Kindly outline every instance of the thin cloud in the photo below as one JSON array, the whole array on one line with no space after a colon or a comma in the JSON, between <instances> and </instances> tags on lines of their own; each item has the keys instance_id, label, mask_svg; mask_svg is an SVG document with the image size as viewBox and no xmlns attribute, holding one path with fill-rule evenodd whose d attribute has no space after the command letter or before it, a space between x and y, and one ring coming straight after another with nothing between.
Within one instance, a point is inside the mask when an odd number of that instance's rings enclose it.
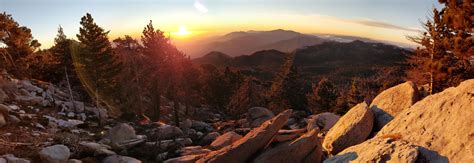
<instances>
[{"instance_id":1,"label":"thin cloud","mask_svg":"<svg viewBox=\"0 0 474 163\"><path fill-rule=\"evenodd\" d=\"M327 15L315 14L316 15L312 15L319 19L326 20L330 20L338 22L349 23L353 23L366 26L373 27L389 29L400 30L412 32L419 32L420 30L421 29L413 28L409 28L396 25L380 21L369 19L349 19L331 16Z\"/></svg>"},{"instance_id":2,"label":"thin cloud","mask_svg":"<svg viewBox=\"0 0 474 163\"><path fill-rule=\"evenodd\" d=\"M353 20L352 22L363 25L368 26L382 28L392 29L408 31L413 32L417 32L420 30L409 28L403 27L392 24L387 23L379 21L371 20Z\"/></svg>"}]
</instances>

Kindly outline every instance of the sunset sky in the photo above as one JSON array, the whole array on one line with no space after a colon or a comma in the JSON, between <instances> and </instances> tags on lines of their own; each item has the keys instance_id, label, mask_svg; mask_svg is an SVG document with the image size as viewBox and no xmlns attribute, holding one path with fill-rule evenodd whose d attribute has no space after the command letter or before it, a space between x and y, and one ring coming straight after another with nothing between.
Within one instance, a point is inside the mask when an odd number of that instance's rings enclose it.
<instances>
[{"instance_id":1,"label":"sunset sky","mask_svg":"<svg viewBox=\"0 0 474 163\"><path fill-rule=\"evenodd\" d=\"M145 25L152 19L155 26L163 31L172 33L173 39L186 39L190 40L203 36L217 35L235 31L284 29L307 33L323 33L361 36L376 39L408 43L405 37L409 35L414 35L421 26L419 21L424 21L434 7L439 7L437 0L288 0L0 0L0 9L12 15L19 23L32 29L33 36L43 44L43 48L51 47L59 25L63 27L67 36L76 39L75 35L78 31L80 18L87 12L91 13L99 25L111 31L110 35L111 39L128 34L138 39Z\"/></svg>"}]
</instances>

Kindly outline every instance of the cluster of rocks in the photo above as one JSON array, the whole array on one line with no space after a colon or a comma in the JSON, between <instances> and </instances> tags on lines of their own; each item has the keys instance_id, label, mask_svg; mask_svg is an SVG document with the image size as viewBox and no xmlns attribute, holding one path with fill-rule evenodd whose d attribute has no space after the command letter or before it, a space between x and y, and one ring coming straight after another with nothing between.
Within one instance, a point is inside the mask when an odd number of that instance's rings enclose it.
<instances>
[{"instance_id":1,"label":"cluster of rocks","mask_svg":"<svg viewBox=\"0 0 474 163\"><path fill-rule=\"evenodd\" d=\"M219 148L209 147L209 151L196 154L190 154L167 160L166 162L178 163L189 162L353 162L454 162L474 162L474 143L473 139L474 131L474 87L474 80L467 80L457 87L453 87L437 94L431 95L421 100L417 87L414 83L408 82L401 84L384 91L375 98L370 105L363 102L350 109L344 116L340 117L331 113L325 113L309 116L306 128L284 130L285 124L290 121L291 110L285 111L274 117L271 112L262 108L249 108L249 114L256 113L248 117L250 124L264 122L258 127L253 129L243 137L233 134L227 133L217 138L213 144L226 139L230 144Z\"/></svg>"},{"instance_id":2,"label":"cluster of rocks","mask_svg":"<svg viewBox=\"0 0 474 163\"><path fill-rule=\"evenodd\" d=\"M130 163L151 162L185 163L196 162L370 162L474 162L474 140L474 80L468 80L455 87L422 99L415 84L410 81L388 89L379 94L370 104L363 102L355 106L342 116L331 113L323 113L311 115L301 111L286 110L276 115L271 111L263 107L251 107L242 119L222 121L220 114L199 111L200 117L209 117L208 121L186 119L175 126L159 122L142 124L133 122L122 122L108 117L104 109L96 108L79 101L71 101L69 95L53 85L46 83L16 80L9 78L10 88L0 85L0 128L17 127L30 130L32 136L53 135L60 132L81 135L74 141L48 138L46 142L37 144L41 149L35 152L38 161L57 163L103 162L108 163L123 162ZM27 163L34 159L19 158L12 154L0 153L0 162L12 162ZM106 126L100 126L96 123L102 119L108 119ZM15 136L8 132L0 130L3 137Z\"/></svg>"}]
</instances>

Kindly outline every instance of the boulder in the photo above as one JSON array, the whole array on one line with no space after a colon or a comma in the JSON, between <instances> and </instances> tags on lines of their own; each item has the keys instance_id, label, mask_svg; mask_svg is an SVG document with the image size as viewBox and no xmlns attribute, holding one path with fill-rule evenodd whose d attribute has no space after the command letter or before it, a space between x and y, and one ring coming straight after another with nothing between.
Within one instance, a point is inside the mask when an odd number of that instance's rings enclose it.
<instances>
[{"instance_id":1,"label":"boulder","mask_svg":"<svg viewBox=\"0 0 474 163\"><path fill-rule=\"evenodd\" d=\"M89 151L95 154L96 155L116 155L116 153L115 152L110 150L111 148L110 146L98 143L92 142L82 141L78 144L84 147Z\"/></svg>"},{"instance_id":2,"label":"boulder","mask_svg":"<svg viewBox=\"0 0 474 163\"><path fill-rule=\"evenodd\" d=\"M316 146L320 145L319 139L317 137L318 132L316 130L312 130L293 141L281 143L274 147L265 151L254 160L254 162L266 162L277 163L282 162L280 163L291 162L302 162L308 154L310 154Z\"/></svg>"},{"instance_id":3,"label":"boulder","mask_svg":"<svg viewBox=\"0 0 474 163\"><path fill-rule=\"evenodd\" d=\"M30 161L26 159L16 157L12 154L8 154L0 156L0 163L30 163Z\"/></svg>"},{"instance_id":4,"label":"boulder","mask_svg":"<svg viewBox=\"0 0 474 163\"><path fill-rule=\"evenodd\" d=\"M203 145L208 145L212 143L216 138L220 136L221 135L217 132L212 132L207 134L201 139L200 144Z\"/></svg>"},{"instance_id":5,"label":"boulder","mask_svg":"<svg viewBox=\"0 0 474 163\"><path fill-rule=\"evenodd\" d=\"M311 117L308 122L307 129L309 131L316 128L319 128L320 131L327 131L334 126L339 119L341 117L333 113L327 112L324 113L322 113L312 116Z\"/></svg>"},{"instance_id":6,"label":"boulder","mask_svg":"<svg viewBox=\"0 0 474 163\"><path fill-rule=\"evenodd\" d=\"M218 137L211 143L210 148L210 149L217 150L229 145L238 140L242 138L242 136L232 131L225 133L222 135Z\"/></svg>"},{"instance_id":7,"label":"boulder","mask_svg":"<svg viewBox=\"0 0 474 163\"><path fill-rule=\"evenodd\" d=\"M384 127L381 130L375 137L397 134L401 135L403 139L425 148L420 151L421 155L429 161L436 162L448 161L451 162L474 162L474 86L474 79L462 82L459 86L449 88L439 93L426 97L409 108L403 111Z\"/></svg>"},{"instance_id":8,"label":"boulder","mask_svg":"<svg viewBox=\"0 0 474 163\"><path fill-rule=\"evenodd\" d=\"M248 110L247 119L247 121L250 123L250 127L255 128L255 127L259 127L262 123L274 117L274 116L273 112L266 108L262 107L253 107Z\"/></svg>"},{"instance_id":9,"label":"boulder","mask_svg":"<svg viewBox=\"0 0 474 163\"><path fill-rule=\"evenodd\" d=\"M77 101L72 102L68 101L70 102L64 102L63 104L65 112L66 111L71 112L80 113L84 112L85 108L85 106L83 102Z\"/></svg>"},{"instance_id":10,"label":"boulder","mask_svg":"<svg viewBox=\"0 0 474 163\"><path fill-rule=\"evenodd\" d=\"M47 147L43 149L39 152L39 155L43 163L67 163L68 160L71 154L69 148L66 146L59 144L57 145L55 145Z\"/></svg>"},{"instance_id":11,"label":"boulder","mask_svg":"<svg viewBox=\"0 0 474 163\"><path fill-rule=\"evenodd\" d=\"M133 127L125 123L120 123L115 126L108 131L104 139L101 140L100 143L108 144L115 148L119 148L130 147L138 144L144 142L145 138L145 136L141 135L136 135Z\"/></svg>"},{"instance_id":12,"label":"boulder","mask_svg":"<svg viewBox=\"0 0 474 163\"><path fill-rule=\"evenodd\" d=\"M384 91L375 97L370 106L374 114L375 119L374 124L374 131L378 131L385 125L389 122L402 111L408 108L420 99L418 91L416 84L410 81L403 83L388 89Z\"/></svg>"},{"instance_id":13,"label":"boulder","mask_svg":"<svg viewBox=\"0 0 474 163\"><path fill-rule=\"evenodd\" d=\"M388 137L386 138L376 138L368 140L363 143L350 147L346 149L334 156L324 161L324 163L329 163L352 162L410 162L414 163L417 159L418 155L418 147L406 141L402 140L398 140L398 138L392 138Z\"/></svg>"},{"instance_id":14,"label":"boulder","mask_svg":"<svg viewBox=\"0 0 474 163\"><path fill-rule=\"evenodd\" d=\"M151 137L155 138L157 140L164 140L176 138L184 136L184 135L183 131L179 128L175 126L167 125L166 124L152 130L152 135Z\"/></svg>"},{"instance_id":15,"label":"boulder","mask_svg":"<svg viewBox=\"0 0 474 163\"><path fill-rule=\"evenodd\" d=\"M176 149L187 146L191 145L194 142L189 138L176 138L178 139L169 140L165 140L153 142L146 142L144 145L145 149L151 149L160 151L164 152L169 150L170 149Z\"/></svg>"},{"instance_id":16,"label":"boulder","mask_svg":"<svg viewBox=\"0 0 474 163\"><path fill-rule=\"evenodd\" d=\"M250 157L258 151L264 148L271 140L275 134L277 134L279 129L285 125L292 112L291 110L285 110L277 116L263 123L260 127L256 128L251 131L245 136L239 140L235 142L230 145L216 151L211 152L204 157L198 160L197 162L216 162L220 163L237 162L243 162L247 161Z\"/></svg>"},{"instance_id":17,"label":"boulder","mask_svg":"<svg viewBox=\"0 0 474 163\"><path fill-rule=\"evenodd\" d=\"M192 123L191 128L195 129L195 130L207 133L207 132L211 132L215 130L212 126L204 122L200 121L192 121Z\"/></svg>"},{"instance_id":18,"label":"boulder","mask_svg":"<svg viewBox=\"0 0 474 163\"><path fill-rule=\"evenodd\" d=\"M37 93L43 92L43 89L42 89L38 87L33 85L30 81L26 80L22 80L17 83L21 86L20 87L30 92L39 92Z\"/></svg>"},{"instance_id":19,"label":"boulder","mask_svg":"<svg viewBox=\"0 0 474 163\"><path fill-rule=\"evenodd\" d=\"M364 102L357 105L352 108L343 116L336 123L328 132L325 137L323 143L323 148L327 151L332 154L336 154L348 147L361 143L367 139L372 130L373 124L374 119L372 111L369 109L367 104Z\"/></svg>"},{"instance_id":20,"label":"boulder","mask_svg":"<svg viewBox=\"0 0 474 163\"><path fill-rule=\"evenodd\" d=\"M109 156L105 158L102 162L103 163L141 163L141 161L137 159L131 157L125 156L115 155L111 155L113 156Z\"/></svg>"}]
</instances>

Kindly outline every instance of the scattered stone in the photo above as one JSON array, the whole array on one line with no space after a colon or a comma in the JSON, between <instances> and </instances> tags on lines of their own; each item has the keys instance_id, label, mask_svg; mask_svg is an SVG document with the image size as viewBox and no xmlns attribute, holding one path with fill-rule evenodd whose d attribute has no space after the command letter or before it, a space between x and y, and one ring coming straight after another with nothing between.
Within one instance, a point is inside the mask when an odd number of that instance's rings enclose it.
<instances>
[{"instance_id":1,"label":"scattered stone","mask_svg":"<svg viewBox=\"0 0 474 163\"><path fill-rule=\"evenodd\" d=\"M80 141L79 144L87 148L87 150L88 150L95 153L97 155L116 155L116 153L115 152L110 150L111 148L110 146L103 144L92 142Z\"/></svg>"},{"instance_id":2,"label":"scattered stone","mask_svg":"<svg viewBox=\"0 0 474 163\"><path fill-rule=\"evenodd\" d=\"M218 137L211 143L210 148L214 150L217 150L229 145L238 140L242 138L242 136L232 131L230 131Z\"/></svg>"},{"instance_id":3,"label":"scattered stone","mask_svg":"<svg viewBox=\"0 0 474 163\"><path fill-rule=\"evenodd\" d=\"M141 163L141 161L137 159L131 157L125 156L115 155L111 155L113 156L109 156L105 158L102 162L103 163Z\"/></svg>"},{"instance_id":4,"label":"scattered stone","mask_svg":"<svg viewBox=\"0 0 474 163\"><path fill-rule=\"evenodd\" d=\"M16 124L21 122L21 120L17 117L14 115L8 115L8 122L12 124Z\"/></svg>"},{"instance_id":5,"label":"scattered stone","mask_svg":"<svg viewBox=\"0 0 474 163\"><path fill-rule=\"evenodd\" d=\"M384 91L375 97L370 106L373 112L375 117L374 126L374 131L378 131L395 117L402 111L408 108L420 99L418 91L416 84L410 81L407 82L403 83L388 89Z\"/></svg>"},{"instance_id":6,"label":"scattered stone","mask_svg":"<svg viewBox=\"0 0 474 163\"><path fill-rule=\"evenodd\" d=\"M341 117L333 113L325 112L326 113L322 113L312 116L311 117L308 122L307 129L309 131L316 128L319 128L320 131L327 131L333 127L339 119Z\"/></svg>"},{"instance_id":7,"label":"scattered stone","mask_svg":"<svg viewBox=\"0 0 474 163\"><path fill-rule=\"evenodd\" d=\"M176 152L182 155L182 156L191 155L206 154L212 151L208 149L203 149L202 146L189 146L187 147L182 148Z\"/></svg>"},{"instance_id":8,"label":"scattered stone","mask_svg":"<svg viewBox=\"0 0 474 163\"><path fill-rule=\"evenodd\" d=\"M273 148L269 149L265 151L254 160L254 162L302 162L308 154L310 154L317 145L320 145L319 139L317 137L317 130L312 130L292 142L286 142L279 144ZM321 158L323 152L321 152L319 157Z\"/></svg>"},{"instance_id":9,"label":"scattered stone","mask_svg":"<svg viewBox=\"0 0 474 163\"><path fill-rule=\"evenodd\" d=\"M426 97L409 108L401 112L376 135L376 137L383 137L389 135L401 135L403 139L423 148L419 153L429 162L474 162L474 117L474 79L463 81L459 86L449 88L439 93Z\"/></svg>"},{"instance_id":10,"label":"scattered stone","mask_svg":"<svg viewBox=\"0 0 474 163\"><path fill-rule=\"evenodd\" d=\"M115 126L108 131L106 136L99 142L110 145L115 149L117 149L128 148L144 142L146 137L143 135L136 135L133 127L125 123L120 123Z\"/></svg>"},{"instance_id":11,"label":"scattered stone","mask_svg":"<svg viewBox=\"0 0 474 163\"><path fill-rule=\"evenodd\" d=\"M204 157L196 162L244 162L248 160L252 155L266 146L271 140L274 135L277 134L278 130L285 125L291 114L292 110L286 110L281 113L277 116L272 119L265 122L259 127L254 129L241 139L219 150L211 152Z\"/></svg>"},{"instance_id":12,"label":"scattered stone","mask_svg":"<svg viewBox=\"0 0 474 163\"><path fill-rule=\"evenodd\" d=\"M5 154L7 155L0 156L0 163L2 163L3 160L4 162L5 163L30 163L30 161L26 159L20 158L18 158L11 154Z\"/></svg>"},{"instance_id":13,"label":"scattered stone","mask_svg":"<svg viewBox=\"0 0 474 163\"><path fill-rule=\"evenodd\" d=\"M71 154L69 148L63 145L53 145L55 146L50 146L43 149L39 152L40 157L42 161L42 162L49 163L66 163L68 160Z\"/></svg>"},{"instance_id":14,"label":"scattered stone","mask_svg":"<svg viewBox=\"0 0 474 163\"><path fill-rule=\"evenodd\" d=\"M175 126L167 125L166 124L154 129L151 131L152 135L151 137L157 140L164 140L176 138L184 136L184 135L183 131L179 128Z\"/></svg>"},{"instance_id":15,"label":"scattered stone","mask_svg":"<svg viewBox=\"0 0 474 163\"><path fill-rule=\"evenodd\" d=\"M350 147L344 150L335 156L328 159L323 162L327 163L352 162L413 162L417 161L418 153L418 147L406 141L402 140L396 140L399 138L373 138L375 139L368 140L363 143Z\"/></svg>"},{"instance_id":16,"label":"scattered stone","mask_svg":"<svg viewBox=\"0 0 474 163\"><path fill-rule=\"evenodd\" d=\"M217 132L212 132L210 133L209 133L201 139L200 144L203 145L208 145L212 143L216 138L220 136L221 135Z\"/></svg>"},{"instance_id":17,"label":"scattered stone","mask_svg":"<svg viewBox=\"0 0 474 163\"><path fill-rule=\"evenodd\" d=\"M343 116L336 123L327 133L323 142L323 148L332 154L336 154L348 147L361 143L368 137L372 130L373 124L374 119L372 111L370 110L365 102L364 102L357 105L352 108Z\"/></svg>"},{"instance_id":18,"label":"scattered stone","mask_svg":"<svg viewBox=\"0 0 474 163\"><path fill-rule=\"evenodd\" d=\"M253 128L259 127L262 123L274 117L274 116L273 112L263 107L253 107L248 110L247 120L250 124L250 127Z\"/></svg>"},{"instance_id":19,"label":"scattered stone","mask_svg":"<svg viewBox=\"0 0 474 163\"><path fill-rule=\"evenodd\" d=\"M41 105L41 104L43 100L43 98L42 97L34 96L16 96L15 99L15 101L21 104L26 105Z\"/></svg>"}]
</instances>

